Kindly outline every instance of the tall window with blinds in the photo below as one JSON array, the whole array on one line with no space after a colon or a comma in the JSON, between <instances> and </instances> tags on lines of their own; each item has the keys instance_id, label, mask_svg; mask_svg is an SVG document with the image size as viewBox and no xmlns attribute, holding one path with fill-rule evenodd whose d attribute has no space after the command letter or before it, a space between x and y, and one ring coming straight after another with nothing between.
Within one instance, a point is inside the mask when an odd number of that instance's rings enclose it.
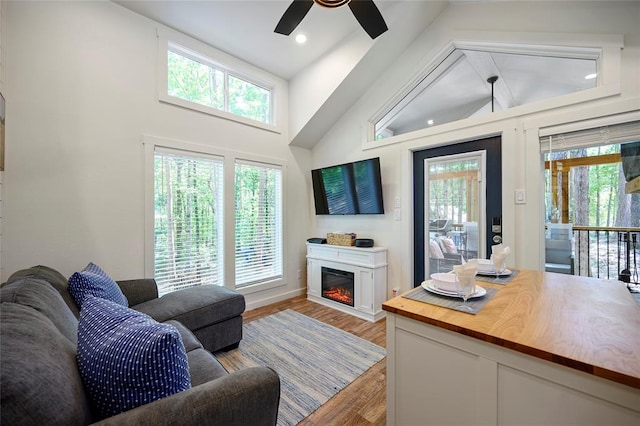
<instances>
[{"instance_id":1,"label":"tall window with blinds","mask_svg":"<svg viewBox=\"0 0 640 426\"><path fill-rule=\"evenodd\" d=\"M155 277L160 294L198 285L223 285L223 160L217 157L156 148L154 156L154 229Z\"/></svg>"},{"instance_id":2,"label":"tall window with blinds","mask_svg":"<svg viewBox=\"0 0 640 426\"><path fill-rule=\"evenodd\" d=\"M281 278L283 273L282 242L282 171L280 166L237 160L235 166L235 281L236 289Z\"/></svg>"},{"instance_id":3,"label":"tall window with blinds","mask_svg":"<svg viewBox=\"0 0 640 426\"><path fill-rule=\"evenodd\" d=\"M552 272L618 280L629 283L638 284L638 268L640 225L640 194L627 192L622 153L628 147L640 143L640 123L637 111L552 127L540 130L540 146L545 162L545 270Z\"/></svg>"}]
</instances>

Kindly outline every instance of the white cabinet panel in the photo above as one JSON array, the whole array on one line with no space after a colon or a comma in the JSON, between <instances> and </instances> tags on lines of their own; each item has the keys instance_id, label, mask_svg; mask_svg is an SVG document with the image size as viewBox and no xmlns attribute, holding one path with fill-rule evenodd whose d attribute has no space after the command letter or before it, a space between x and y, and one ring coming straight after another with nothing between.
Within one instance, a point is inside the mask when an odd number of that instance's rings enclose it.
<instances>
[{"instance_id":1,"label":"white cabinet panel","mask_svg":"<svg viewBox=\"0 0 640 426\"><path fill-rule=\"evenodd\" d=\"M358 310L369 313L374 313L374 298L373 275L372 270L366 269L360 269L358 272L358 277L356 280L357 285L356 292L356 305Z\"/></svg>"},{"instance_id":2,"label":"white cabinet panel","mask_svg":"<svg viewBox=\"0 0 640 426\"><path fill-rule=\"evenodd\" d=\"M498 424L503 425L532 424L546 425L557 424L571 424L584 426L617 425L630 425L637 424L640 420L638 413L572 388L505 366L500 366L498 373Z\"/></svg>"},{"instance_id":3,"label":"white cabinet panel","mask_svg":"<svg viewBox=\"0 0 640 426\"><path fill-rule=\"evenodd\" d=\"M387 312L387 424L397 426L436 424L509 425L640 425L640 390L457 333Z\"/></svg>"},{"instance_id":4,"label":"white cabinet panel","mask_svg":"<svg viewBox=\"0 0 640 426\"><path fill-rule=\"evenodd\" d=\"M319 244L307 244L307 291L308 299L370 321L377 321L385 316L382 306L387 292L387 270L386 249L381 247L365 248ZM354 307L350 306L322 297L322 271L323 267L354 273Z\"/></svg>"},{"instance_id":5,"label":"white cabinet panel","mask_svg":"<svg viewBox=\"0 0 640 426\"><path fill-rule=\"evenodd\" d=\"M410 333L399 330L395 337L396 347L402 347L401 351L396 352L396 365L407 366L403 368L397 368L395 379L396 425L410 425L481 424L477 415L476 383L480 364L479 357L468 352L457 350L427 339L417 339Z\"/></svg>"},{"instance_id":6,"label":"white cabinet panel","mask_svg":"<svg viewBox=\"0 0 640 426\"><path fill-rule=\"evenodd\" d=\"M307 267L307 289L308 293L314 296L321 297L321 282L316 278L321 275L321 270L320 265L318 261L313 259L309 259Z\"/></svg>"}]
</instances>

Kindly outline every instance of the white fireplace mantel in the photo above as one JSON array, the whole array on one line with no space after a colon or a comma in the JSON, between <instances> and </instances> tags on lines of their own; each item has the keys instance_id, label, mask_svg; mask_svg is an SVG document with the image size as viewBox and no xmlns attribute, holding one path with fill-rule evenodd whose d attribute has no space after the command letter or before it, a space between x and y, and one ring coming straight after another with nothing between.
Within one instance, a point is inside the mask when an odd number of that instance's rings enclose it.
<instances>
[{"instance_id":1,"label":"white fireplace mantel","mask_svg":"<svg viewBox=\"0 0 640 426\"><path fill-rule=\"evenodd\" d=\"M385 316L382 305L385 300L387 289L387 248L379 247L363 248L357 247L307 243L307 296L309 300L322 304L372 322L377 321ZM326 267L353 273L354 277L354 303L353 307L322 297L322 267Z\"/></svg>"}]
</instances>

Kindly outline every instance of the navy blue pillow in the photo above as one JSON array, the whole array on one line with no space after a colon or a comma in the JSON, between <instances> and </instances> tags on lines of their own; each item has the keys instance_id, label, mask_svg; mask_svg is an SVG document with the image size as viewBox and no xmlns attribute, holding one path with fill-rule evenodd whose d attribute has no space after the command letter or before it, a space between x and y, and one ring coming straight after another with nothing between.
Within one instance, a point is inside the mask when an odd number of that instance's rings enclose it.
<instances>
[{"instance_id":1,"label":"navy blue pillow","mask_svg":"<svg viewBox=\"0 0 640 426\"><path fill-rule=\"evenodd\" d=\"M85 267L83 271L76 272L68 279L69 291L79 308L82 309L82 305L85 297L89 295L106 299L114 302L126 307L128 306L128 300L114 280L97 265L91 262Z\"/></svg>"},{"instance_id":2,"label":"navy blue pillow","mask_svg":"<svg viewBox=\"0 0 640 426\"><path fill-rule=\"evenodd\" d=\"M144 314L105 299L86 295L79 318L78 331L77 361L81 377L90 399L98 415L105 418L171 395L191 387L187 356L183 342L177 329L169 324L161 324Z\"/></svg>"}]
</instances>

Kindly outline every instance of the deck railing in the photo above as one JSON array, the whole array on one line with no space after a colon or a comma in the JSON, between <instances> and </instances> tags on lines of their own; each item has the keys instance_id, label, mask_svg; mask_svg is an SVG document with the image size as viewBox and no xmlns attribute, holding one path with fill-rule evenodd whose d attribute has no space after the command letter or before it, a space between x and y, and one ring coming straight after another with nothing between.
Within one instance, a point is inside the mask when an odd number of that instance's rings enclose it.
<instances>
[{"instance_id":1,"label":"deck railing","mask_svg":"<svg viewBox=\"0 0 640 426\"><path fill-rule=\"evenodd\" d=\"M620 280L625 282L638 284L640 272L640 228L631 227L627 228L621 227L599 227L577 226L573 225L574 245L573 249L574 261L574 275L577 275Z\"/></svg>"}]
</instances>

